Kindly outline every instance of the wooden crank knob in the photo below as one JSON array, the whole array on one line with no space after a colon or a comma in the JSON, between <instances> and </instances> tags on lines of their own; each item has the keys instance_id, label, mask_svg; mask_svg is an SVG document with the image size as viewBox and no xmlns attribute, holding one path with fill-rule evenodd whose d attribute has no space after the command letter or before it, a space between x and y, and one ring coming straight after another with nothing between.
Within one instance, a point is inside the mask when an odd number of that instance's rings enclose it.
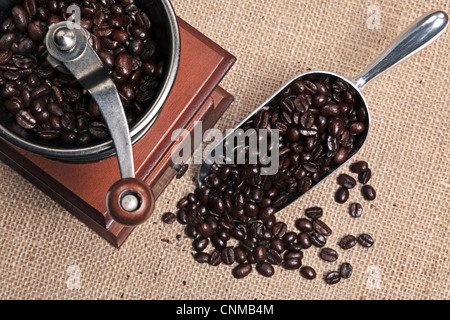
<instances>
[{"instance_id":1,"label":"wooden crank knob","mask_svg":"<svg viewBox=\"0 0 450 320\"><path fill-rule=\"evenodd\" d=\"M106 205L108 212L113 219L120 224L127 226L135 226L141 224L147 220L153 212L155 205L155 198L153 193L149 186L143 181L133 178L126 178L120 180L113 185L109 190L106 197Z\"/></svg>"}]
</instances>

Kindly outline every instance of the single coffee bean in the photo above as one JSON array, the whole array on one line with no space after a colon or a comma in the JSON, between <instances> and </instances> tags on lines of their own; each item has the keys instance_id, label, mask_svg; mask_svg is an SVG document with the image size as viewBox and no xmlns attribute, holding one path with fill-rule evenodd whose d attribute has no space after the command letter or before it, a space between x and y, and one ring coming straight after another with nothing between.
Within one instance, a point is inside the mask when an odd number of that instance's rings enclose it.
<instances>
[{"instance_id":1,"label":"single coffee bean","mask_svg":"<svg viewBox=\"0 0 450 320\"><path fill-rule=\"evenodd\" d=\"M184 230L185 234L190 238L192 239L196 239L199 234L199 233L196 227L192 225L187 225Z\"/></svg>"},{"instance_id":2,"label":"single coffee bean","mask_svg":"<svg viewBox=\"0 0 450 320\"><path fill-rule=\"evenodd\" d=\"M338 271L333 271L329 273L325 276L325 282L330 285L332 285L336 284L341 281L341 277Z\"/></svg>"},{"instance_id":3,"label":"single coffee bean","mask_svg":"<svg viewBox=\"0 0 450 320\"><path fill-rule=\"evenodd\" d=\"M360 183L365 185L366 184L369 182L372 176L372 172L370 168L367 168L367 169L360 173L359 172L358 179Z\"/></svg>"},{"instance_id":4,"label":"single coffee bean","mask_svg":"<svg viewBox=\"0 0 450 320\"><path fill-rule=\"evenodd\" d=\"M244 264L240 264L233 269L232 273L235 278L240 279L241 279L247 276L251 273L252 269L252 268L251 264L247 263L242 263Z\"/></svg>"},{"instance_id":5,"label":"single coffee bean","mask_svg":"<svg viewBox=\"0 0 450 320\"><path fill-rule=\"evenodd\" d=\"M351 277L353 269L351 265L348 263L344 263L340 266L339 273L342 279L347 279Z\"/></svg>"},{"instance_id":6,"label":"single coffee bean","mask_svg":"<svg viewBox=\"0 0 450 320\"><path fill-rule=\"evenodd\" d=\"M356 185L356 180L352 177L346 174L341 174L337 179L337 181L339 185L348 189L351 189L355 187Z\"/></svg>"},{"instance_id":7,"label":"single coffee bean","mask_svg":"<svg viewBox=\"0 0 450 320\"><path fill-rule=\"evenodd\" d=\"M31 129L35 128L37 124L36 120L31 114L24 110L20 110L16 115L16 120L17 122L22 128L27 129Z\"/></svg>"},{"instance_id":8,"label":"single coffee bean","mask_svg":"<svg viewBox=\"0 0 450 320\"><path fill-rule=\"evenodd\" d=\"M20 6L15 6L14 8L13 6L11 13L14 20L15 27L16 27L19 32L25 33L27 30L28 25L29 15L24 7Z\"/></svg>"},{"instance_id":9,"label":"single coffee bean","mask_svg":"<svg viewBox=\"0 0 450 320\"><path fill-rule=\"evenodd\" d=\"M316 278L316 274L315 270L311 267L307 266L305 266L301 268L300 272L301 276L308 280L312 280Z\"/></svg>"},{"instance_id":10,"label":"single coffee bean","mask_svg":"<svg viewBox=\"0 0 450 320\"><path fill-rule=\"evenodd\" d=\"M296 221L296 226L300 231L305 232L309 232L313 230L313 224L310 220L303 218L301 218Z\"/></svg>"},{"instance_id":11,"label":"single coffee bean","mask_svg":"<svg viewBox=\"0 0 450 320\"><path fill-rule=\"evenodd\" d=\"M131 58L128 54L122 53L116 57L115 66L115 70L119 76L124 77L128 77L131 75L132 71L132 67Z\"/></svg>"},{"instance_id":12,"label":"single coffee bean","mask_svg":"<svg viewBox=\"0 0 450 320\"><path fill-rule=\"evenodd\" d=\"M348 200L349 196L349 192L347 188L342 187L338 189L335 194L335 201L338 203L342 204L346 202Z\"/></svg>"},{"instance_id":13,"label":"single coffee bean","mask_svg":"<svg viewBox=\"0 0 450 320\"><path fill-rule=\"evenodd\" d=\"M193 242L193 249L198 252L201 252L205 250L209 243L209 241L207 238L201 237L197 237Z\"/></svg>"},{"instance_id":14,"label":"single coffee bean","mask_svg":"<svg viewBox=\"0 0 450 320\"><path fill-rule=\"evenodd\" d=\"M297 238L297 234L294 232L287 232L283 237L282 239L285 244L289 244L294 242Z\"/></svg>"},{"instance_id":15,"label":"single coffee bean","mask_svg":"<svg viewBox=\"0 0 450 320\"><path fill-rule=\"evenodd\" d=\"M302 262L300 258L292 258L288 260L285 260L282 265L285 269L290 270L296 270L300 268L302 264Z\"/></svg>"},{"instance_id":16,"label":"single coffee bean","mask_svg":"<svg viewBox=\"0 0 450 320\"><path fill-rule=\"evenodd\" d=\"M222 262L222 254L220 250L214 250L211 254L208 261L209 265L213 266L217 266L221 264Z\"/></svg>"},{"instance_id":17,"label":"single coffee bean","mask_svg":"<svg viewBox=\"0 0 450 320\"><path fill-rule=\"evenodd\" d=\"M193 255L195 256L193 256L196 261L202 264L207 263L209 262L210 256L208 253L200 252L198 252Z\"/></svg>"},{"instance_id":18,"label":"single coffee bean","mask_svg":"<svg viewBox=\"0 0 450 320\"><path fill-rule=\"evenodd\" d=\"M315 231L321 234L326 237L330 236L332 234L332 230L322 221L318 219L317 219L313 221L313 227Z\"/></svg>"},{"instance_id":19,"label":"single coffee bean","mask_svg":"<svg viewBox=\"0 0 450 320\"><path fill-rule=\"evenodd\" d=\"M253 252L256 262L264 262L267 258L267 252L266 248L262 246L259 246L255 248Z\"/></svg>"},{"instance_id":20,"label":"single coffee bean","mask_svg":"<svg viewBox=\"0 0 450 320\"><path fill-rule=\"evenodd\" d=\"M343 250L348 250L352 248L356 245L357 241L355 237L351 235L347 235L340 240L339 245Z\"/></svg>"},{"instance_id":21,"label":"single coffee bean","mask_svg":"<svg viewBox=\"0 0 450 320\"><path fill-rule=\"evenodd\" d=\"M298 235L297 240L298 244L304 249L306 249L310 248L312 244L311 239L308 233L304 232L302 232Z\"/></svg>"},{"instance_id":22,"label":"single coffee bean","mask_svg":"<svg viewBox=\"0 0 450 320\"><path fill-rule=\"evenodd\" d=\"M333 262L337 260L338 258L338 253L334 250L330 248L323 248L320 252L319 256L325 261L329 262Z\"/></svg>"},{"instance_id":23,"label":"single coffee bean","mask_svg":"<svg viewBox=\"0 0 450 320\"><path fill-rule=\"evenodd\" d=\"M167 224L171 224L175 222L176 218L176 215L170 212L167 212L163 214L162 218L161 218L163 222Z\"/></svg>"},{"instance_id":24,"label":"single coffee bean","mask_svg":"<svg viewBox=\"0 0 450 320\"><path fill-rule=\"evenodd\" d=\"M204 222L199 225L198 230L201 235L205 237L211 237L214 233L213 229L212 228L209 224Z\"/></svg>"},{"instance_id":25,"label":"single coffee bean","mask_svg":"<svg viewBox=\"0 0 450 320\"><path fill-rule=\"evenodd\" d=\"M227 265L232 265L235 261L235 252L233 247L227 247L221 250L221 258L223 263Z\"/></svg>"},{"instance_id":26,"label":"single coffee bean","mask_svg":"<svg viewBox=\"0 0 450 320\"><path fill-rule=\"evenodd\" d=\"M284 236L287 231L287 226L285 223L281 222L277 222L274 226L272 230L272 232L274 236L280 238L280 239Z\"/></svg>"},{"instance_id":27,"label":"single coffee bean","mask_svg":"<svg viewBox=\"0 0 450 320\"><path fill-rule=\"evenodd\" d=\"M376 199L376 193L375 189L371 186L370 185L366 185L364 186L363 186L361 191L363 196L365 200L372 201Z\"/></svg>"},{"instance_id":28,"label":"single coffee bean","mask_svg":"<svg viewBox=\"0 0 450 320\"><path fill-rule=\"evenodd\" d=\"M247 260L247 256L245 252L239 247L235 247L234 249L235 257L235 261L240 264L245 263Z\"/></svg>"},{"instance_id":29,"label":"single coffee bean","mask_svg":"<svg viewBox=\"0 0 450 320\"><path fill-rule=\"evenodd\" d=\"M313 231L312 233L311 231L310 237L311 243L315 246L321 248L325 246L327 241L326 242L326 238L324 236L317 232Z\"/></svg>"},{"instance_id":30,"label":"single coffee bean","mask_svg":"<svg viewBox=\"0 0 450 320\"><path fill-rule=\"evenodd\" d=\"M358 161L360 162L356 162L351 165L350 168L351 171L358 174L368 169L368 163L364 161Z\"/></svg>"},{"instance_id":31,"label":"single coffee bean","mask_svg":"<svg viewBox=\"0 0 450 320\"><path fill-rule=\"evenodd\" d=\"M322 217L323 213L323 212L322 208L318 207L312 207L305 210L305 215L311 219L318 219Z\"/></svg>"},{"instance_id":32,"label":"single coffee bean","mask_svg":"<svg viewBox=\"0 0 450 320\"><path fill-rule=\"evenodd\" d=\"M276 238L272 238L271 241L270 245L271 249L272 249L281 254L285 249L285 245L283 241L283 240Z\"/></svg>"},{"instance_id":33,"label":"single coffee bean","mask_svg":"<svg viewBox=\"0 0 450 320\"><path fill-rule=\"evenodd\" d=\"M276 251L272 249L269 249L267 253L267 261L273 265L280 265L282 264L283 260L282 256Z\"/></svg>"},{"instance_id":34,"label":"single coffee bean","mask_svg":"<svg viewBox=\"0 0 450 320\"><path fill-rule=\"evenodd\" d=\"M368 248L372 247L374 243L374 241L372 237L370 235L366 234L361 234L357 239L358 243L362 246Z\"/></svg>"},{"instance_id":35,"label":"single coffee bean","mask_svg":"<svg viewBox=\"0 0 450 320\"><path fill-rule=\"evenodd\" d=\"M256 269L258 273L265 277L271 277L274 275L275 271L273 267L270 263L264 262L260 263L259 262L256 266Z\"/></svg>"},{"instance_id":36,"label":"single coffee bean","mask_svg":"<svg viewBox=\"0 0 450 320\"><path fill-rule=\"evenodd\" d=\"M349 212L352 217L357 218L361 217L363 210L363 208L361 204L359 203L352 203L349 208Z\"/></svg>"}]
</instances>

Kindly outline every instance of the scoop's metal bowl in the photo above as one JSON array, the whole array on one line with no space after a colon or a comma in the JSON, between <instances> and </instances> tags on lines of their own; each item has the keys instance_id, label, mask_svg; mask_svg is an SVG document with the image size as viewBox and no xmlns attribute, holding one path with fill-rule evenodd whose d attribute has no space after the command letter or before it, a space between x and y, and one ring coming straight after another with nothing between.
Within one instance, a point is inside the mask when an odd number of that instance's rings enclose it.
<instances>
[{"instance_id":1,"label":"scoop's metal bowl","mask_svg":"<svg viewBox=\"0 0 450 320\"><path fill-rule=\"evenodd\" d=\"M159 58L165 62L165 71L154 98L141 116L130 128L130 135L133 144L137 143L150 129L157 119L173 87L178 72L181 52L181 43L177 19L169 0L135 0L135 4L148 15L152 22L151 34L153 39L157 42ZM96 141L84 146L77 146L56 142L48 142L37 138L34 133L23 129L15 122L15 117L4 108L4 100L0 95L0 136L15 145L28 151L50 158L61 161L79 163L94 162L109 158L116 154L112 139L108 139L101 141ZM23 4L23 0L0 0L0 23L10 16L11 10L14 6Z\"/></svg>"}]
</instances>

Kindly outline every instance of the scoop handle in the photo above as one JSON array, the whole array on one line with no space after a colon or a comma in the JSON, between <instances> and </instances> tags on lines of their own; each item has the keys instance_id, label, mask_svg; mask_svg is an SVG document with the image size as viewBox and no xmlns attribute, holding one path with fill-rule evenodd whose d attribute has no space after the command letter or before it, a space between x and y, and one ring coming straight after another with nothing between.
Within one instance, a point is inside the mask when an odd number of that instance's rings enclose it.
<instances>
[{"instance_id":1,"label":"scoop handle","mask_svg":"<svg viewBox=\"0 0 450 320\"><path fill-rule=\"evenodd\" d=\"M153 212L155 205L155 197L150 187L145 182L135 178L126 178L118 181L112 185L107 194L106 199L106 203L107 209L112 219L121 224L127 226L135 226L141 224L147 220Z\"/></svg>"},{"instance_id":2,"label":"scoop handle","mask_svg":"<svg viewBox=\"0 0 450 320\"><path fill-rule=\"evenodd\" d=\"M429 13L419 19L409 28L395 40L391 47L365 71L358 77L354 81L355 85L360 89L364 88L366 84L380 75L426 47L439 37L447 28L449 19L447 14L442 11L436 11Z\"/></svg>"}]
</instances>

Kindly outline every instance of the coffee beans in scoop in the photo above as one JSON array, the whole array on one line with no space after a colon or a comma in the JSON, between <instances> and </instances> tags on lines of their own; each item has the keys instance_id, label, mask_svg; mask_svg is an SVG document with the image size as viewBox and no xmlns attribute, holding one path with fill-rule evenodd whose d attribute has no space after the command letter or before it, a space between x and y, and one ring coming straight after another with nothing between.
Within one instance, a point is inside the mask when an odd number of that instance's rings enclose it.
<instances>
[{"instance_id":1,"label":"coffee beans in scoop","mask_svg":"<svg viewBox=\"0 0 450 320\"><path fill-rule=\"evenodd\" d=\"M327 239L333 234L321 207L313 206L305 210L305 217L299 217L293 231L277 217L277 210L287 204L290 199L304 194L357 152L361 145L367 117L355 91L346 83L339 79L328 75L318 76L312 75L294 81L240 127L245 131L251 129L279 130L279 171L273 175L262 175L261 171L267 164L249 162L249 148L243 148L245 164L213 164L201 187L181 199L177 205L177 220L186 230L194 228L198 231L192 245L195 260L203 263L207 258L198 252L209 254L209 259L220 261L216 252L225 252L220 259L231 263L231 247L234 251L233 276L240 279L250 275L254 269L265 278L274 276L277 267L297 271L303 278L314 279L317 273L311 267L303 268L303 250L322 248L322 258L333 261L340 257ZM348 194L348 188L356 186L356 180L349 176L341 181ZM334 283L342 277L337 273L327 282Z\"/></svg>"},{"instance_id":2,"label":"coffee beans in scoop","mask_svg":"<svg viewBox=\"0 0 450 320\"><path fill-rule=\"evenodd\" d=\"M9 17L4 20L0 34L0 90L5 101L3 105L21 128L34 132L39 139L74 144L87 144L93 141L109 138L109 132L97 105L90 95L77 81L73 76L59 71L50 65L44 55L45 50L44 39L50 25L68 19L67 7L74 4L80 8L81 17L80 25L90 33L89 43L107 68L117 88L124 107L128 124L132 125L147 108L154 96L164 71L164 64L158 53L158 47L151 35L151 19L135 5L133 0L111 2L104 0L64 0L58 1L26 0L22 5L18 5L13 8Z\"/></svg>"}]
</instances>

